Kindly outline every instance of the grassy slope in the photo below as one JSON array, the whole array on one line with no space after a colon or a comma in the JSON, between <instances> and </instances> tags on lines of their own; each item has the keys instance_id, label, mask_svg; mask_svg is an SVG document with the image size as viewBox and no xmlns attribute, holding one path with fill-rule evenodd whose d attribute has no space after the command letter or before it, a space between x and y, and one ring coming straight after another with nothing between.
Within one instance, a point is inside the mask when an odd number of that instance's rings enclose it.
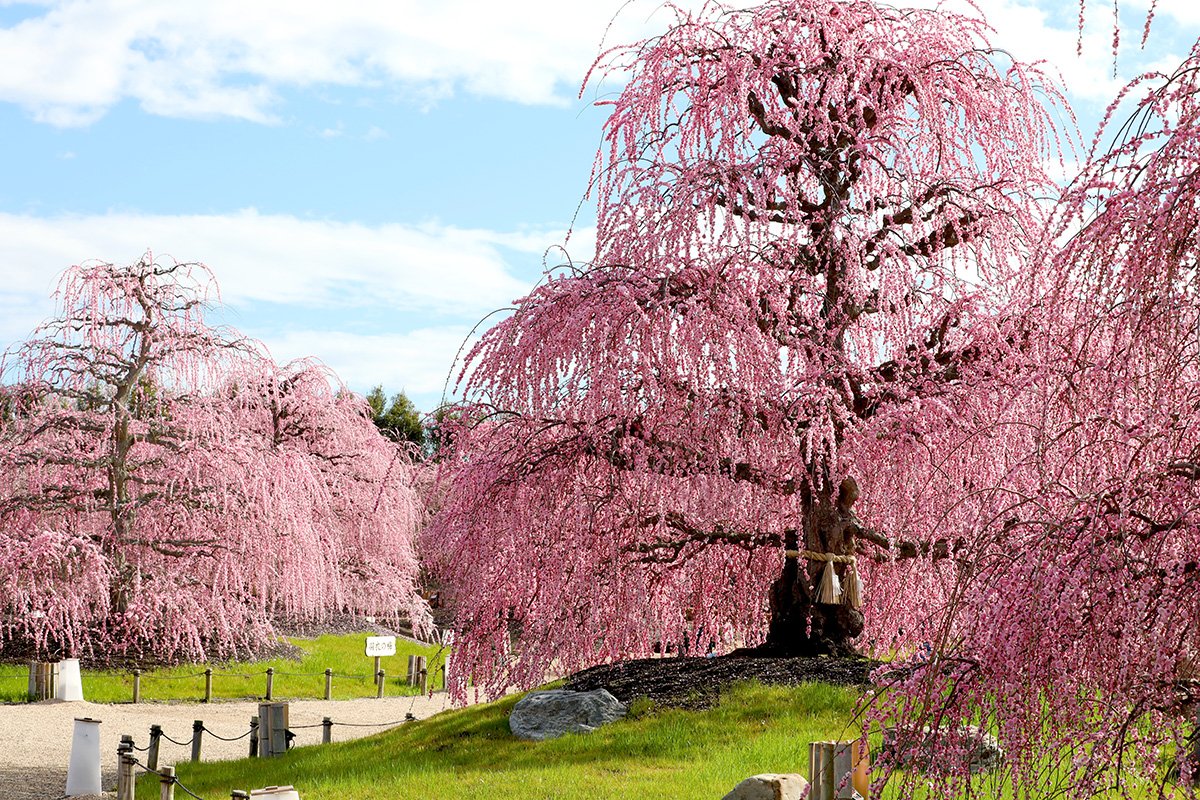
<instances>
[{"instance_id":1,"label":"grassy slope","mask_svg":"<svg viewBox=\"0 0 1200 800\"><path fill-rule=\"evenodd\" d=\"M276 669L273 694L276 699L323 697L325 668L334 670L333 695L336 700L375 695L374 681L369 677L374 661L363 654L365 633L341 635L328 635L309 640L289 639L305 652L301 662L278 659L267 661L214 664L213 691L215 699L237 699L261 697L265 692L265 670L269 667ZM171 700L202 700L204 690L203 665L191 664L143 672L141 682L142 701L148 702ZM425 655L431 682L436 689L441 687L440 656L435 660L437 648L397 639L397 656L383 658L381 665L386 674L386 695L415 694L417 690L404 685L408 654ZM83 674L84 697L91 702L130 702L132 695L133 676L127 672L85 670ZM26 693L28 669L25 664L0 664L0 702L24 702ZM361 678L338 677L355 674Z\"/></svg>"},{"instance_id":2,"label":"grassy slope","mask_svg":"<svg viewBox=\"0 0 1200 800\"><path fill-rule=\"evenodd\" d=\"M706 712L664 711L640 715L589 734L536 743L518 741L508 732L507 715L516 698L442 714L365 739L298 749L276 759L179 765L179 780L203 798L228 798L231 790L293 783L304 800L364 800L387 797L456 799L506 797L545 800L720 797L746 776L759 772L788 771L807 773L808 741L854 738L858 729L847 727L857 695L851 690L816 684L793 689L746 684L733 687L718 707ZM138 798L158 798L158 784L143 779L138 786Z\"/></svg>"}]
</instances>

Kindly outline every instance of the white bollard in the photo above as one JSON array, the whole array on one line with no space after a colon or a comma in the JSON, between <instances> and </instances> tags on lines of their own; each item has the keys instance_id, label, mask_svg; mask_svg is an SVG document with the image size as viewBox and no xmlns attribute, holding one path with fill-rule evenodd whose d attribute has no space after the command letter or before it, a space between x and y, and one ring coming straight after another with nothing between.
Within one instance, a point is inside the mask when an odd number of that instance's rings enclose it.
<instances>
[{"instance_id":1,"label":"white bollard","mask_svg":"<svg viewBox=\"0 0 1200 800\"><path fill-rule=\"evenodd\" d=\"M58 667L58 676L56 690L56 698L65 701L80 701L84 699L82 689L79 659L66 659L59 662Z\"/></svg>"},{"instance_id":2,"label":"white bollard","mask_svg":"<svg viewBox=\"0 0 1200 800\"><path fill-rule=\"evenodd\" d=\"M100 731L100 721L89 718L76 718L70 755L65 792L66 796L93 795L101 793Z\"/></svg>"}]
</instances>

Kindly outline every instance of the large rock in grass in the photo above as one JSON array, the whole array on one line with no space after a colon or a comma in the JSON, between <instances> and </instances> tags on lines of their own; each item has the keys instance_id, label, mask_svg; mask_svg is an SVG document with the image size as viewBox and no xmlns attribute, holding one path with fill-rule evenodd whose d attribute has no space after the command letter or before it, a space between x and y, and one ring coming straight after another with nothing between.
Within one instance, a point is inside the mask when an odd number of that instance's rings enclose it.
<instances>
[{"instance_id":1,"label":"large rock in grass","mask_svg":"<svg viewBox=\"0 0 1200 800\"><path fill-rule=\"evenodd\" d=\"M896 766L928 772L959 771L965 766L971 774L993 770L1000 766L1004 759L1004 752L997 738L973 724L955 727L942 727L935 729L926 726L918 733L885 727L881 756Z\"/></svg>"},{"instance_id":2,"label":"large rock in grass","mask_svg":"<svg viewBox=\"0 0 1200 800\"><path fill-rule=\"evenodd\" d=\"M725 796L722 800L805 800L808 796L809 780L798 774L780 774L766 773L752 776L744 780Z\"/></svg>"},{"instance_id":3,"label":"large rock in grass","mask_svg":"<svg viewBox=\"0 0 1200 800\"><path fill-rule=\"evenodd\" d=\"M556 738L567 733L586 733L625 716L628 708L606 690L602 688L591 691L581 692L566 690L552 690L532 692L517 702L509 716L510 730L519 738L538 741Z\"/></svg>"}]
</instances>

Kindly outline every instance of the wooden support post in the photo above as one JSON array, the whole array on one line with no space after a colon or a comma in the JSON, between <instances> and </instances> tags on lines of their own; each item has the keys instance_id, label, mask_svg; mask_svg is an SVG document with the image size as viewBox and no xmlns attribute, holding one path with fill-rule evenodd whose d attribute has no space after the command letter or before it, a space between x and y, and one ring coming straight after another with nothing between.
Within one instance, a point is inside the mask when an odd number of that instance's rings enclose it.
<instances>
[{"instance_id":1,"label":"wooden support post","mask_svg":"<svg viewBox=\"0 0 1200 800\"><path fill-rule=\"evenodd\" d=\"M375 656L373 662L373 674L378 682L378 677L380 672L382 668L380 656Z\"/></svg>"},{"instance_id":2,"label":"wooden support post","mask_svg":"<svg viewBox=\"0 0 1200 800\"><path fill-rule=\"evenodd\" d=\"M205 680L204 703L211 703L213 690L213 669L210 667L205 669Z\"/></svg>"},{"instance_id":3,"label":"wooden support post","mask_svg":"<svg viewBox=\"0 0 1200 800\"><path fill-rule=\"evenodd\" d=\"M135 800L135 758L130 754L123 754L120 759L118 777L118 789L116 800Z\"/></svg>"},{"instance_id":4,"label":"wooden support post","mask_svg":"<svg viewBox=\"0 0 1200 800\"><path fill-rule=\"evenodd\" d=\"M266 669L266 688L265 699L270 702L273 698L274 669L270 667Z\"/></svg>"},{"instance_id":5,"label":"wooden support post","mask_svg":"<svg viewBox=\"0 0 1200 800\"><path fill-rule=\"evenodd\" d=\"M417 655L409 655L407 661L407 666L406 683L409 687L416 685L417 659Z\"/></svg>"},{"instance_id":6,"label":"wooden support post","mask_svg":"<svg viewBox=\"0 0 1200 800\"><path fill-rule=\"evenodd\" d=\"M333 672L331 668L325 668L325 684L324 699L328 701L332 699L332 678Z\"/></svg>"},{"instance_id":7,"label":"wooden support post","mask_svg":"<svg viewBox=\"0 0 1200 800\"><path fill-rule=\"evenodd\" d=\"M133 744L131 735L121 735L117 750L118 762L116 796L117 800L125 800L132 797L132 792L126 785L131 779L132 770L126 770L126 758L131 756Z\"/></svg>"},{"instance_id":8,"label":"wooden support post","mask_svg":"<svg viewBox=\"0 0 1200 800\"><path fill-rule=\"evenodd\" d=\"M257 757L259 753L259 732L260 718L257 716L251 716L250 721L249 748L249 757Z\"/></svg>"},{"instance_id":9,"label":"wooden support post","mask_svg":"<svg viewBox=\"0 0 1200 800\"><path fill-rule=\"evenodd\" d=\"M384 696L385 676L385 672L383 669L379 669L376 674L377 686L377 698L381 698Z\"/></svg>"},{"instance_id":10,"label":"wooden support post","mask_svg":"<svg viewBox=\"0 0 1200 800\"><path fill-rule=\"evenodd\" d=\"M289 707L287 703L259 703L259 722L257 730L259 745L257 754L261 757L268 757L285 754L287 747L287 735L289 724Z\"/></svg>"},{"instance_id":11,"label":"wooden support post","mask_svg":"<svg viewBox=\"0 0 1200 800\"><path fill-rule=\"evenodd\" d=\"M870 752L869 745L863 738L854 740L852 750L853 770L852 784L855 790L866 800L870 799Z\"/></svg>"},{"instance_id":12,"label":"wooden support post","mask_svg":"<svg viewBox=\"0 0 1200 800\"><path fill-rule=\"evenodd\" d=\"M141 700L141 670L136 667L133 671L133 679L132 702L137 705Z\"/></svg>"},{"instance_id":13,"label":"wooden support post","mask_svg":"<svg viewBox=\"0 0 1200 800\"><path fill-rule=\"evenodd\" d=\"M196 763L201 760L202 752L202 739L204 731L204 723L200 720L194 720L193 727L193 736L191 746L191 762Z\"/></svg>"},{"instance_id":14,"label":"wooden support post","mask_svg":"<svg viewBox=\"0 0 1200 800\"><path fill-rule=\"evenodd\" d=\"M322 733L322 744L330 744L332 740L332 728L333 724L330 717L324 717L322 721L323 730Z\"/></svg>"},{"instance_id":15,"label":"wooden support post","mask_svg":"<svg viewBox=\"0 0 1200 800\"><path fill-rule=\"evenodd\" d=\"M160 800L174 800L174 791L175 783L174 768L170 766L165 766L159 771L160 783Z\"/></svg>"},{"instance_id":16,"label":"wooden support post","mask_svg":"<svg viewBox=\"0 0 1200 800\"><path fill-rule=\"evenodd\" d=\"M150 727L150 740L147 753L147 768L151 771L157 771L160 746L160 742L162 735L162 729L160 725L152 724Z\"/></svg>"},{"instance_id":17,"label":"wooden support post","mask_svg":"<svg viewBox=\"0 0 1200 800\"><path fill-rule=\"evenodd\" d=\"M419 675L419 691L421 695L427 694L428 686L428 677L426 669L421 669Z\"/></svg>"},{"instance_id":18,"label":"wooden support post","mask_svg":"<svg viewBox=\"0 0 1200 800\"><path fill-rule=\"evenodd\" d=\"M869 797L869 755L862 749L860 741L841 741L837 742L810 742L810 800L852 800Z\"/></svg>"},{"instance_id":19,"label":"wooden support post","mask_svg":"<svg viewBox=\"0 0 1200 800\"><path fill-rule=\"evenodd\" d=\"M425 656L418 656L416 660L417 678L417 684L421 694L425 694L427 689L427 662Z\"/></svg>"},{"instance_id":20,"label":"wooden support post","mask_svg":"<svg viewBox=\"0 0 1200 800\"><path fill-rule=\"evenodd\" d=\"M57 664L49 662L31 662L30 691L30 700L35 701L54 699L56 692Z\"/></svg>"}]
</instances>

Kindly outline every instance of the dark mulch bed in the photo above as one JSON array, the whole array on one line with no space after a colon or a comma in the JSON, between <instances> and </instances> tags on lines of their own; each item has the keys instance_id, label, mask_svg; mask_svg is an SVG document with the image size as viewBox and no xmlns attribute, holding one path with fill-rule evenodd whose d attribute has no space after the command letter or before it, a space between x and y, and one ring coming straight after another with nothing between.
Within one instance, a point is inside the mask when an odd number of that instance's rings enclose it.
<instances>
[{"instance_id":1,"label":"dark mulch bed","mask_svg":"<svg viewBox=\"0 0 1200 800\"><path fill-rule=\"evenodd\" d=\"M816 682L848 686L870 686L869 675L881 662L863 658L798 658L722 656L716 657L650 658L597 666L574 674L566 680L566 688L583 692L603 687L624 703L645 696L661 707L701 709L716 705L723 687L739 681L756 680L764 684L787 685Z\"/></svg>"}]
</instances>

